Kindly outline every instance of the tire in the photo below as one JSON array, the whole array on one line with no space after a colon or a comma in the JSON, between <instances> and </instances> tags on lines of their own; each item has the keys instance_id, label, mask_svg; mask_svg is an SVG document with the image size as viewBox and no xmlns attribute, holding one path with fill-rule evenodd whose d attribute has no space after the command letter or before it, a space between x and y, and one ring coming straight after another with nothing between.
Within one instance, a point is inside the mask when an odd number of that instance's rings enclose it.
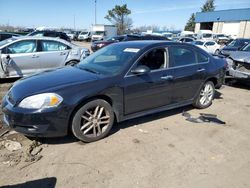
<instances>
[{"instance_id":1,"label":"tire","mask_svg":"<svg viewBox=\"0 0 250 188\"><path fill-rule=\"evenodd\" d=\"M215 87L213 83L214 82L208 81L202 86L202 87L200 91L193 104L196 108L203 109L209 107L212 103L212 101L214 97L215 91ZM206 90L208 91L205 91Z\"/></svg>"},{"instance_id":2,"label":"tire","mask_svg":"<svg viewBox=\"0 0 250 188\"><path fill-rule=\"evenodd\" d=\"M219 54L219 49L217 49L214 54L217 55Z\"/></svg>"},{"instance_id":3,"label":"tire","mask_svg":"<svg viewBox=\"0 0 250 188\"><path fill-rule=\"evenodd\" d=\"M69 66L73 66L77 64L79 62L77 61L73 60L68 62L64 65Z\"/></svg>"},{"instance_id":4,"label":"tire","mask_svg":"<svg viewBox=\"0 0 250 188\"><path fill-rule=\"evenodd\" d=\"M84 142L93 142L101 139L107 136L111 129L114 123L114 115L113 110L110 104L104 100L100 99L96 99L89 102L82 106L75 114L72 120L72 132L75 137Z\"/></svg>"}]
</instances>

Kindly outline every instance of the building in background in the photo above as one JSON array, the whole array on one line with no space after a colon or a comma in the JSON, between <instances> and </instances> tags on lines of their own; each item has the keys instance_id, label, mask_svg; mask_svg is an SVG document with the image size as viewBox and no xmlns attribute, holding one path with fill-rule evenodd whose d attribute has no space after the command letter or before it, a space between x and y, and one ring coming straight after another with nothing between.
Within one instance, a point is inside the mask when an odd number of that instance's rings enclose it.
<instances>
[{"instance_id":1,"label":"building in background","mask_svg":"<svg viewBox=\"0 0 250 188\"><path fill-rule=\"evenodd\" d=\"M231 35L232 37L245 38L250 38L250 8L246 8L244 9L236 9L224 10L209 12L200 12L196 13L195 23L195 33L198 33L199 30L210 30L214 33L222 33L227 35Z\"/></svg>"}]
</instances>

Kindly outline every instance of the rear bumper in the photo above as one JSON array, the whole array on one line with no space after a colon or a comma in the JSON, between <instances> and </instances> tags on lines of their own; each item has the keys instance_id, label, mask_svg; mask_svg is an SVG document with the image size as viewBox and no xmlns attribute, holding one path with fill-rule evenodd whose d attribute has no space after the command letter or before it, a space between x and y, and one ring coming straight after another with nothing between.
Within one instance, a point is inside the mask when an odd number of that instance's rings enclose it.
<instances>
[{"instance_id":1,"label":"rear bumper","mask_svg":"<svg viewBox=\"0 0 250 188\"><path fill-rule=\"evenodd\" d=\"M4 98L2 104L3 118L3 122L6 124L4 125L12 128L16 131L28 136L41 137L56 137L68 135L69 115L64 107L60 107L53 110L46 111L32 110L23 109L16 107L14 107Z\"/></svg>"}]
</instances>

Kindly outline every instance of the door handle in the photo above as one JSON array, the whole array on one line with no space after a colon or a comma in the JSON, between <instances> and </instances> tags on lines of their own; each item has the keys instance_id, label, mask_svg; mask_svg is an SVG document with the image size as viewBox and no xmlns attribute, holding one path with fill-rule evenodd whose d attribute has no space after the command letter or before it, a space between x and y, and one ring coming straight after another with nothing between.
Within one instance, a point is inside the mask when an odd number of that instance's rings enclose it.
<instances>
[{"instance_id":1,"label":"door handle","mask_svg":"<svg viewBox=\"0 0 250 188\"><path fill-rule=\"evenodd\" d=\"M67 53L65 52L61 52L60 55L65 55Z\"/></svg>"},{"instance_id":2,"label":"door handle","mask_svg":"<svg viewBox=\"0 0 250 188\"><path fill-rule=\"evenodd\" d=\"M32 54L32 58L38 58L39 56L34 54L33 56Z\"/></svg>"},{"instance_id":3,"label":"door handle","mask_svg":"<svg viewBox=\"0 0 250 188\"><path fill-rule=\"evenodd\" d=\"M168 75L166 76L162 76L161 79L164 80L170 81L173 80L173 76L172 75Z\"/></svg>"},{"instance_id":4,"label":"door handle","mask_svg":"<svg viewBox=\"0 0 250 188\"><path fill-rule=\"evenodd\" d=\"M200 68L196 71L198 72L202 72L206 70L204 68Z\"/></svg>"}]
</instances>

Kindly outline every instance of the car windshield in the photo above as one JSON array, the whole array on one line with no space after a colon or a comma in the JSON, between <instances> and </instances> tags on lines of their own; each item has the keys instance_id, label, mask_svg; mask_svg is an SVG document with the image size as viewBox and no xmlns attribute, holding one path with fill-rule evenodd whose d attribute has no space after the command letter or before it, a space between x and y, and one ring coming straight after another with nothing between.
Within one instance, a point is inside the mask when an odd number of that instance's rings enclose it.
<instances>
[{"instance_id":1,"label":"car windshield","mask_svg":"<svg viewBox=\"0 0 250 188\"><path fill-rule=\"evenodd\" d=\"M80 35L84 35L88 34L88 32L81 32Z\"/></svg>"},{"instance_id":2,"label":"car windshield","mask_svg":"<svg viewBox=\"0 0 250 188\"><path fill-rule=\"evenodd\" d=\"M104 35L105 32L103 31L97 31L93 33L96 35Z\"/></svg>"},{"instance_id":3,"label":"car windshield","mask_svg":"<svg viewBox=\"0 0 250 188\"><path fill-rule=\"evenodd\" d=\"M16 40L16 38L10 38L6 39L2 41L0 41L0 47L6 44Z\"/></svg>"},{"instance_id":4,"label":"car windshield","mask_svg":"<svg viewBox=\"0 0 250 188\"><path fill-rule=\"evenodd\" d=\"M249 52L250 50L250 43L248 44L244 47L243 46L242 51L246 51Z\"/></svg>"},{"instance_id":5,"label":"car windshield","mask_svg":"<svg viewBox=\"0 0 250 188\"><path fill-rule=\"evenodd\" d=\"M217 35L217 37L224 37L226 36L222 34L218 34L220 35Z\"/></svg>"},{"instance_id":6,"label":"car windshield","mask_svg":"<svg viewBox=\"0 0 250 188\"><path fill-rule=\"evenodd\" d=\"M238 47L242 46L243 42L239 40L233 40L232 42L227 45L230 47Z\"/></svg>"},{"instance_id":7,"label":"car windshield","mask_svg":"<svg viewBox=\"0 0 250 188\"><path fill-rule=\"evenodd\" d=\"M140 49L138 48L130 48L126 45L110 45L106 47L99 50L86 58L80 62L77 66L78 68L91 72L98 74L112 75L116 75L117 74L121 71L128 61L129 61L137 54Z\"/></svg>"},{"instance_id":8,"label":"car windshield","mask_svg":"<svg viewBox=\"0 0 250 188\"><path fill-rule=\"evenodd\" d=\"M212 36L212 34L206 34L208 33L204 34L203 33L203 38L211 38Z\"/></svg>"},{"instance_id":9,"label":"car windshield","mask_svg":"<svg viewBox=\"0 0 250 188\"><path fill-rule=\"evenodd\" d=\"M197 45L203 45L205 43L201 41L195 41L193 42L192 43L192 44Z\"/></svg>"}]
</instances>

